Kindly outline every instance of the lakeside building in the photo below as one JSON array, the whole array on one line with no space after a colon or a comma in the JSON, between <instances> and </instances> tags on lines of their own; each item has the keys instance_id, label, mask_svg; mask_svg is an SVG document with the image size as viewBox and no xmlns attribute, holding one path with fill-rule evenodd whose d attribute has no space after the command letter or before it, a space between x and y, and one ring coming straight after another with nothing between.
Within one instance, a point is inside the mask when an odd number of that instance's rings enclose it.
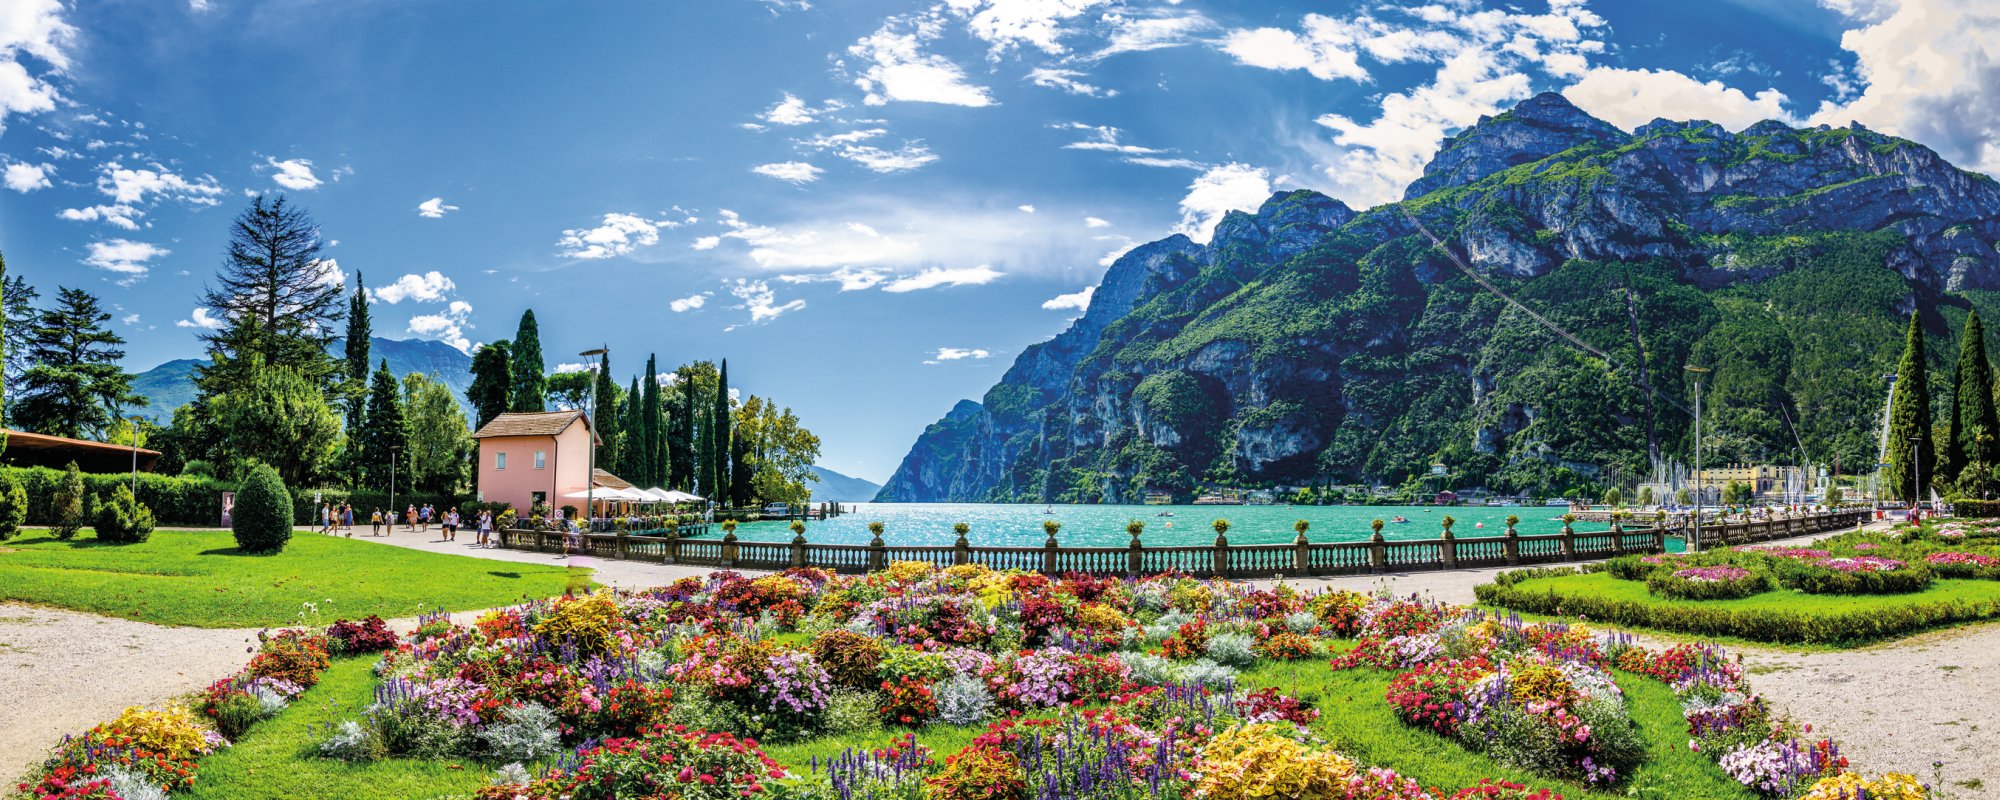
<instances>
[{"instance_id":1,"label":"lakeside building","mask_svg":"<svg viewBox=\"0 0 2000 800\"><path fill-rule=\"evenodd\" d=\"M590 486L617 488L626 483L601 470L591 473L590 450L595 434L586 415L577 410L547 412L512 412L500 414L472 435L478 446L478 499L483 502L507 503L525 518L538 504L582 506L582 500L567 500L564 496L585 491Z\"/></svg>"}]
</instances>

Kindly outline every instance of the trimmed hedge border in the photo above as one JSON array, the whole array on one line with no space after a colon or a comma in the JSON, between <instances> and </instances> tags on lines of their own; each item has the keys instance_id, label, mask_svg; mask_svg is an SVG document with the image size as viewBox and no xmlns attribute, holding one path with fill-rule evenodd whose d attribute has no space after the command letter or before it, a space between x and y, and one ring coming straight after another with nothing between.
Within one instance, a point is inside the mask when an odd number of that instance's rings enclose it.
<instances>
[{"instance_id":1,"label":"trimmed hedge border","mask_svg":"<svg viewBox=\"0 0 2000 800\"><path fill-rule=\"evenodd\" d=\"M1981 500L1964 499L1951 502L1952 514L1957 517L1970 518L1987 518L2000 517L2000 500Z\"/></svg>"},{"instance_id":2,"label":"trimmed hedge border","mask_svg":"<svg viewBox=\"0 0 2000 800\"><path fill-rule=\"evenodd\" d=\"M2000 602L1937 601L1894 608L1820 615L1685 606L1558 594L1553 590L1537 591L1519 588L1519 584L1530 580L1600 571L1600 564L1582 568L1556 567L1500 572L1495 582L1474 587L1479 603L1530 613L1589 618L1592 622L1611 623L1706 636L1724 636L1782 644L1841 644L1884 639L1949 624L2000 617Z\"/></svg>"}]
</instances>

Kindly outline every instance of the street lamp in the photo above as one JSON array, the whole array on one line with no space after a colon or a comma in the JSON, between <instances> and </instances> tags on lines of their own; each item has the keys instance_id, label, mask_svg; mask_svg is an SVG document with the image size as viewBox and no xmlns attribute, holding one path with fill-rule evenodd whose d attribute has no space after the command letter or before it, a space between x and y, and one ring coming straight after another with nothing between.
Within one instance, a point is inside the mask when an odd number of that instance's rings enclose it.
<instances>
[{"instance_id":1,"label":"street lamp","mask_svg":"<svg viewBox=\"0 0 2000 800\"><path fill-rule=\"evenodd\" d=\"M594 414L597 397L596 391L599 380L594 374L591 387L589 407L584 410L587 426L586 433L589 453L586 480L586 531L594 532L595 441L597 439ZM608 357L608 345L580 352L579 357ZM590 365L590 369L593 374L597 372L597 365Z\"/></svg>"},{"instance_id":2,"label":"street lamp","mask_svg":"<svg viewBox=\"0 0 2000 800\"><path fill-rule=\"evenodd\" d=\"M1695 386L1695 466L1696 498L1693 529L1688 541L1688 551L1697 553L1700 549L1702 508L1705 501L1702 467L1702 433L1701 429L1702 417L1701 409L1703 380L1705 375L1711 372L1710 369L1686 364L1683 370L1694 375Z\"/></svg>"},{"instance_id":3,"label":"street lamp","mask_svg":"<svg viewBox=\"0 0 2000 800\"><path fill-rule=\"evenodd\" d=\"M388 511L389 515L388 526L388 532L392 534L395 520L401 514L395 510L395 499L394 494L398 447L391 444L391 469L388 496Z\"/></svg>"},{"instance_id":4,"label":"street lamp","mask_svg":"<svg viewBox=\"0 0 2000 800\"><path fill-rule=\"evenodd\" d=\"M131 454L132 458L131 471L131 487L135 503L137 496L137 470L138 444L137 439L139 430L138 426L141 417L134 416L128 419L132 427L131 434Z\"/></svg>"}]
</instances>

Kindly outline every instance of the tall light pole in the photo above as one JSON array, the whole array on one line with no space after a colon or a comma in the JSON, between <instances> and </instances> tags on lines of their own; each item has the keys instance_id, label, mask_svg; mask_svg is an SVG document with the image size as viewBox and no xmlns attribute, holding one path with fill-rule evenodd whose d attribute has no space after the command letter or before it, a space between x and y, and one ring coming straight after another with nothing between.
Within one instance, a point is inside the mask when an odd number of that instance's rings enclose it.
<instances>
[{"instance_id":1,"label":"tall light pole","mask_svg":"<svg viewBox=\"0 0 2000 800\"><path fill-rule=\"evenodd\" d=\"M1699 552L1701 539L1701 522L1702 508L1705 502L1702 466L1702 388L1704 377L1711 369L1686 364L1683 369L1695 376L1695 478L1696 486L1693 530L1689 538L1687 549L1691 552Z\"/></svg>"},{"instance_id":2,"label":"tall light pole","mask_svg":"<svg viewBox=\"0 0 2000 800\"><path fill-rule=\"evenodd\" d=\"M396 505L394 497L398 447L392 444L391 449L391 468L388 497L389 512L390 516L388 522L388 532L392 534L395 520L402 515L393 507Z\"/></svg>"},{"instance_id":3,"label":"tall light pole","mask_svg":"<svg viewBox=\"0 0 2000 800\"><path fill-rule=\"evenodd\" d=\"M132 458L131 471L131 487L135 503L137 499L137 468L138 446L137 438L139 430L138 425L141 418L136 415L128 419L132 427L131 436L131 454Z\"/></svg>"},{"instance_id":4,"label":"tall light pole","mask_svg":"<svg viewBox=\"0 0 2000 800\"><path fill-rule=\"evenodd\" d=\"M591 382L590 404L584 411L587 427L586 434L589 453L586 480L586 518L585 529L587 533L594 532L594 514L595 450L596 434L594 414L597 397L598 372L597 365L592 365L593 380ZM580 352L579 357L604 357L608 355L608 345Z\"/></svg>"},{"instance_id":5,"label":"tall light pole","mask_svg":"<svg viewBox=\"0 0 2000 800\"><path fill-rule=\"evenodd\" d=\"M1917 436L1913 436L1908 438L1912 445L1913 487L1911 501L1911 507L1912 511L1918 508L1922 498L1922 491L1920 449L1922 438Z\"/></svg>"}]
</instances>

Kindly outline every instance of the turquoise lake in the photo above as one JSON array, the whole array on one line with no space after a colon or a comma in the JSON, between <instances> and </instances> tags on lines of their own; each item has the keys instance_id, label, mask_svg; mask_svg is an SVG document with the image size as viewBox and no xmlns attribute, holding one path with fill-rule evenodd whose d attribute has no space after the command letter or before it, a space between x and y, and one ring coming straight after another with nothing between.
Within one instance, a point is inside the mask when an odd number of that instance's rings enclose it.
<instances>
[{"instance_id":1,"label":"turquoise lake","mask_svg":"<svg viewBox=\"0 0 2000 800\"><path fill-rule=\"evenodd\" d=\"M1563 508L1545 507L1246 506L1147 506L979 504L860 504L848 513L830 520L807 523L807 541L828 544L865 544L872 538L865 527L876 520L885 524L884 541L891 545L951 545L956 539L951 527L960 521L970 525L969 542L979 546L1041 546L1046 539L1041 524L1050 518L1062 524L1059 542L1068 546L1126 546L1130 538L1124 530L1129 519L1146 521L1143 543L1156 546L1205 545L1214 543L1213 519L1230 520L1229 541L1233 544L1291 543L1295 520L1309 521L1308 539L1315 542L1366 541L1372 520L1406 516L1410 523L1385 525L1384 537L1392 540L1434 538L1440 534L1440 519L1449 513L1456 521L1453 532L1460 537L1501 536L1509 513L1522 518L1516 529L1523 535L1559 533ZM758 541L791 541L787 522L746 523L738 528L739 539ZM1578 532L1606 530L1606 525L1578 522L1573 526Z\"/></svg>"}]
</instances>

